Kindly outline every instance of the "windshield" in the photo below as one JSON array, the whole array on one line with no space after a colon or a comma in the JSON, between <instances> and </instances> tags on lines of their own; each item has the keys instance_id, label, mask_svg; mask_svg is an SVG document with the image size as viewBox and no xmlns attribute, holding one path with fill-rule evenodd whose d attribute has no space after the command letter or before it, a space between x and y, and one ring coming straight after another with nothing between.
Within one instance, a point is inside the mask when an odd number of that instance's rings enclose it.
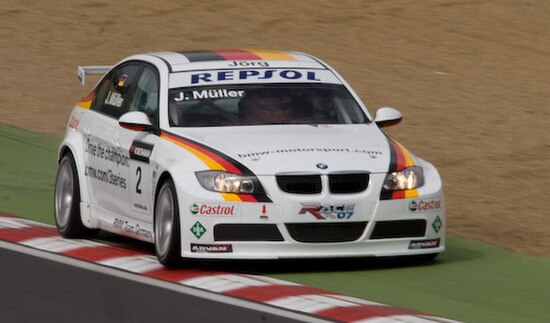
<instances>
[{"instance_id":1,"label":"windshield","mask_svg":"<svg viewBox=\"0 0 550 323\"><path fill-rule=\"evenodd\" d=\"M192 87L179 88L170 90L169 103L170 126L192 127L214 126L285 124L347 124L368 123L369 121L357 102L343 85L325 84L248 84L244 85L227 85Z\"/></svg>"}]
</instances>

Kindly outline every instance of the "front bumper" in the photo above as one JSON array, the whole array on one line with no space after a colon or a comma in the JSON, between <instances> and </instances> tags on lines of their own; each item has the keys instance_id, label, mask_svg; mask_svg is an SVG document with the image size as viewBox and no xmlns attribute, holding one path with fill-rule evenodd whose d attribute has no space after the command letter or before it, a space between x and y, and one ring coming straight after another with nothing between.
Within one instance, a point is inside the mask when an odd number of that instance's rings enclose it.
<instances>
[{"instance_id":1,"label":"front bumper","mask_svg":"<svg viewBox=\"0 0 550 323\"><path fill-rule=\"evenodd\" d=\"M188 185L184 188L177 185L180 208L181 243L182 257L187 258L216 259L275 259L298 258L376 257L416 255L439 253L445 251L445 206L440 181L431 181L437 185L419 190L419 197L383 201L371 198L378 193L367 190L364 195L356 194L345 198L341 196L337 200L356 204L355 215L349 219L330 219L319 221L312 218L305 220L295 217L298 212L289 205L305 199L335 202L328 196L309 197L299 196L294 202L288 197L276 196L273 203L233 202L220 200L216 194ZM367 223L353 241L335 242L301 242L289 229L288 225L299 224L316 225L325 223L338 224ZM255 225L259 228L271 227L269 232L277 231L276 238L266 239L259 238L253 241L236 241L244 239L237 238L232 240L226 236L221 238L216 227L225 225L253 229ZM384 179L373 176L372 180L377 184ZM262 236L258 233L251 236ZM380 187L375 184L370 187ZM192 183L191 179L185 183Z\"/></svg>"}]
</instances>

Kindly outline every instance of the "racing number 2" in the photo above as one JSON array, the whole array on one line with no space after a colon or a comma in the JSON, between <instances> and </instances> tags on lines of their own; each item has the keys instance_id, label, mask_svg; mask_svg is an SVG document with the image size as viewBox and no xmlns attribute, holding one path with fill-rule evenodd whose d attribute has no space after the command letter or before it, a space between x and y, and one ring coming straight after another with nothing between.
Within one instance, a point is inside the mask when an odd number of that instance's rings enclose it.
<instances>
[{"instance_id":1,"label":"racing number 2","mask_svg":"<svg viewBox=\"0 0 550 323\"><path fill-rule=\"evenodd\" d=\"M139 186L141 181L142 173L141 167L137 167L136 172L137 177L138 175L138 179L136 185L136 193L141 194L142 192L142 191Z\"/></svg>"}]
</instances>

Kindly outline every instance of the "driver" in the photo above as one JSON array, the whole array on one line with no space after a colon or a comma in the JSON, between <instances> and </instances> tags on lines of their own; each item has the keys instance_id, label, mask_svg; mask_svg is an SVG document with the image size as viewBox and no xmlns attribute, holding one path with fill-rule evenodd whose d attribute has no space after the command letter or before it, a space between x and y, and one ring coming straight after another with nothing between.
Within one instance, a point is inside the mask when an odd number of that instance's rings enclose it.
<instances>
[{"instance_id":1,"label":"driver","mask_svg":"<svg viewBox=\"0 0 550 323\"><path fill-rule=\"evenodd\" d=\"M291 123L293 116L293 109L292 98L286 89L261 89L256 91L247 93L247 95L239 104L240 121L244 123L255 124L278 123Z\"/></svg>"}]
</instances>

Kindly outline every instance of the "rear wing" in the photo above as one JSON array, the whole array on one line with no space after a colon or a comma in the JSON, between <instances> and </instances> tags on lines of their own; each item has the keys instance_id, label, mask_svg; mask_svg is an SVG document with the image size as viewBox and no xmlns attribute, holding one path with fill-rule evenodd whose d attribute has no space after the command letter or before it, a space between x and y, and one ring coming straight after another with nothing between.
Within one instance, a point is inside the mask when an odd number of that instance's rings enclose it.
<instances>
[{"instance_id":1,"label":"rear wing","mask_svg":"<svg viewBox=\"0 0 550 323\"><path fill-rule=\"evenodd\" d=\"M112 69L112 66L78 66L77 70L77 74L78 78L82 85L86 84L85 83L85 76L94 74L96 75L101 74L105 74Z\"/></svg>"}]
</instances>

